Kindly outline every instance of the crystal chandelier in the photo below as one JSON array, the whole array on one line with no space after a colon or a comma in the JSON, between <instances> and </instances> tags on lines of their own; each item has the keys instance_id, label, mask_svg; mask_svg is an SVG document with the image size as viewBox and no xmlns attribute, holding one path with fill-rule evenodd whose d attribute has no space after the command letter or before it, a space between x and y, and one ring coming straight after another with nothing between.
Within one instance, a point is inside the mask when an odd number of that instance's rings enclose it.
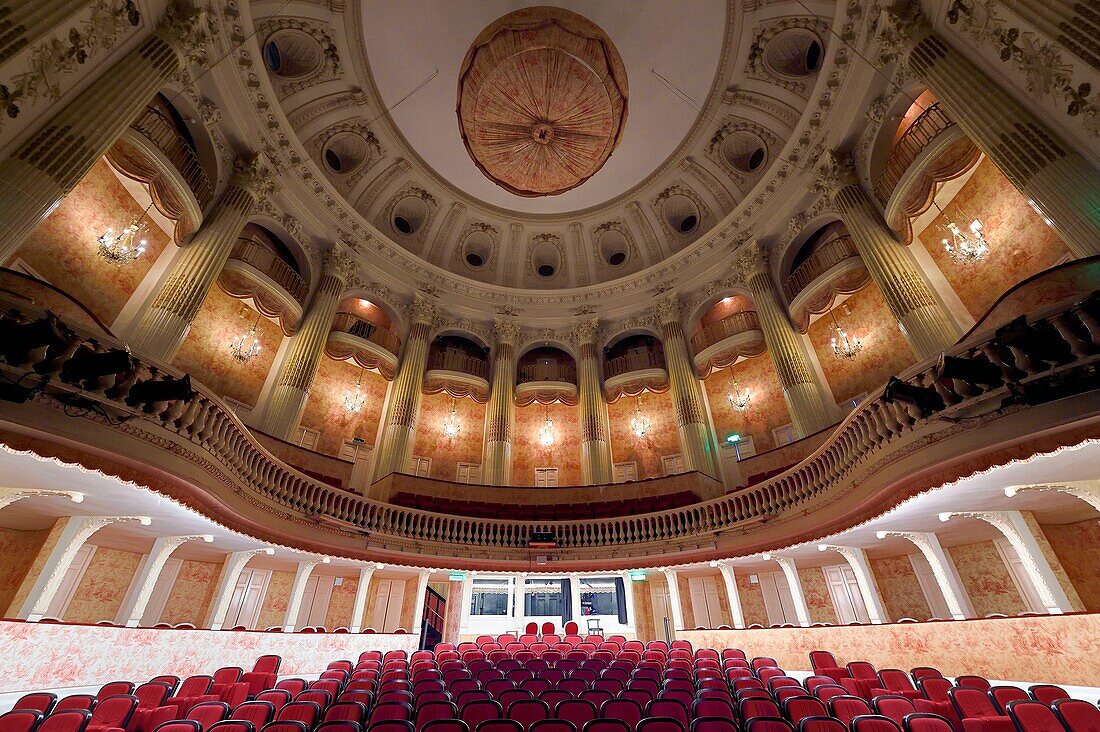
<instances>
[{"instance_id":1,"label":"crystal chandelier","mask_svg":"<svg viewBox=\"0 0 1100 732\"><path fill-rule=\"evenodd\" d=\"M345 392L343 401L346 411L353 414L358 414L364 406L367 396L361 389L361 371L357 378L354 392L349 391Z\"/></svg>"},{"instance_id":2,"label":"crystal chandelier","mask_svg":"<svg viewBox=\"0 0 1100 732\"><path fill-rule=\"evenodd\" d=\"M834 314L830 310L830 316L837 335L831 339L831 345L834 355L837 359L850 360L854 359L858 353L862 350L862 344L859 339L849 335L841 328L836 319Z\"/></svg>"},{"instance_id":3,"label":"crystal chandelier","mask_svg":"<svg viewBox=\"0 0 1100 732\"><path fill-rule=\"evenodd\" d=\"M240 334L231 341L229 345L229 349L232 356L237 362L244 364L252 360L261 351L261 345L257 335L258 315L257 320L246 333Z\"/></svg>"},{"instance_id":4,"label":"crystal chandelier","mask_svg":"<svg viewBox=\"0 0 1100 732\"><path fill-rule=\"evenodd\" d=\"M641 396L638 397L634 416L630 423L630 427L634 434L639 438L644 438L651 426L650 421L643 413L641 409Z\"/></svg>"},{"instance_id":5,"label":"crystal chandelier","mask_svg":"<svg viewBox=\"0 0 1100 732\"><path fill-rule=\"evenodd\" d=\"M147 229L144 220L152 205L152 201L141 215L136 217L118 233L111 226L98 238L99 254L110 263L120 265L131 262L142 256L147 246L147 239L137 237Z\"/></svg>"},{"instance_id":6,"label":"crystal chandelier","mask_svg":"<svg viewBox=\"0 0 1100 732\"><path fill-rule=\"evenodd\" d=\"M457 437L461 430L461 422L457 415L456 404L456 400L452 397L452 408L449 416L445 418L442 425L442 429L444 436L451 440Z\"/></svg>"},{"instance_id":7,"label":"crystal chandelier","mask_svg":"<svg viewBox=\"0 0 1100 732\"><path fill-rule=\"evenodd\" d=\"M973 219L968 228L969 233L965 232L949 217L948 218L938 204L935 204L937 209L947 220L946 226L951 238L943 237L942 242L948 255L956 262L963 264L977 263L985 259L989 252L988 243L983 233L983 223L978 219Z\"/></svg>"},{"instance_id":8,"label":"crystal chandelier","mask_svg":"<svg viewBox=\"0 0 1100 732\"><path fill-rule=\"evenodd\" d=\"M556 432L553 421L548 413L544 424L539 430L537 434L538 441L541 446L545 448L551 447L554 443L556 439Z\"/></svg>"},{"instance_id":9,"label":"crystal chandelier","mask_svg":"<svg viewBox=\"0 0 1100 732\"><path fill-rule=\"evenodd\" d=\"M747 389L742 392L739 387L738 381L734 380L733 383L734 392L726 395L732 408L737 411L747 411L751 400L751 390Z\"/></svg>"}]
</instances>

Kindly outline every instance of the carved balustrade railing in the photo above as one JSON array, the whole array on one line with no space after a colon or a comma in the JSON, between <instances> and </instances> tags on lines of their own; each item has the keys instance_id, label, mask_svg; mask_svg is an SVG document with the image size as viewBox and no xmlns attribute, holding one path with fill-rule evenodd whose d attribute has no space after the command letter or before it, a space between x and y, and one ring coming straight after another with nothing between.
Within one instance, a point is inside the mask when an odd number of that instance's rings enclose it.
<instances>
[{"instance_id":1,"label":"carved balustrade railing","mask_svg":"<svg viewBox=\"0 0 1100 732\"><path fill-rule=\"evenodd\" d=\"M663 352L658 345L647 349L636 349L622 355L608 358L605 363L605 379L610 379L623 374L652 369L666 369L666 364Z\"/></svg>"},{"instance_id":2,"label":"carved balustrade railing","mask_svg":"<svg viewBox=\"0 0 1100 732\"><path fill-rule=\"evenodd\" d=\"M239 238L231 251L230 258L245 263L262 273L282 288L300 304L304 305L308 292L308 286L300 275L284 260L268 248L250 239Z\"/></svg>"},{"instance_id":3,"label":"carved balustrade railing","mask_svg":"<svg viewBox=\"0 0 1100 732\"><path fill-rule=\"evenodd\" d=\"M401 343L400 338L390 330L366 321L351 313L342 312L335 315L331 330L348 333L378 345L395 355L399 355Z\"/></svg>"},{"instance_id":4,"label":"carved balustrade railing","mask_svg":"<svg viewBox=\"0 0 1100 732\"><path fill-rule=\"evenodd\" d=\"M729 316L703 327L694 334L691 339L694 355L698 355L707 348L727 338L747 332L761 329L756 311L742 311Z\"/></svg>"},{"instance_id":5,"label":"carved balustrade railing","mask_svg":"<svg viewBox=\"0 0 1100 732\"><path fill-rule=\"evenodd\" d=\"M537 363L521 364L517 369L517 384L522 384L530 382L562 382L577 385L577 379L576 369L573 364L560 362L546 363Z\"/></svg>"},{"instance_id":6,"label":"carved balustrade railing","mask_svg":"<svg viewBox=\"0 0 1100 732\"><path fill-rule=\"evenodd\" d=\"M427 371L436 370L443 370L466 374L488 380L489 374L489 363L486 358L473 355L461 350L447 348L432 350L429 354L426 367Z\"/></svg>"},{"instance_id":7,"label":"carved balustrade railing","mask_svg":"<svg viewBox=\"0 0 1100 732\"><path fill-rule=\"evenodd\" d=\"M828 441L793 468L769 480L725 496L678 509L618 518L548 522L485 519L432 513L371 500L323 484L281 462L265 449L222 401L198 384L191 392L179 395L179 374L134 357L125 370L99 375L110 358L124 359L123 344L45 318L42 310L0 295L0 370L27 392L24 398L71 406L78 402L86 415L92 405L113 420L97 420L102 429L110 429L122 419L140 420L145 430L198 447L203 459L220 463L243 491L280 508L338 523L385 541L438 544L440 553L526 549L534 532L552 532L560 549L627 548L652 542L713 540L714 534L792 511L802 511L809 502L825 497L861 461L902 441L917 428L925 434L947 421L1011 404L1025 406L1096 390L1100 353L1100 292L1086 300L1026 320L1022 317L995 332L974 336L947 352L951 358L920 363L864 400L838 427ZM159 382L167 382L164 394L150 394Z\"/></svg>"},{"instance_id":8,"label":"carved balustrade railing","mask_svg":"<svg viewBox=\"0 0 1100 732\"><path fill-rule=\"evenodd\" d=\"M789 302L792 300L815 280L833 267L847 259L860 256L858 251L850 236L845 234L827 243L804 260L787 278L784 283L784 290Z\"/></svg>"},{"instance_id":9,"label":"carved balustrade railing","mask_svg":"<svg viewBox=\"0 0 1100 732\"><path fill-rule=\"evenodd\" d=\"M955 124L938 103L934 103L918 116L897 141L893 147L885 167L874 184L874 191L879 200L885 205L905 172L927 146L931 142L940 134Z\"/></svg>"},{"instance_id":10,"label":"carved balustrade railing","mask_svg":"<svg viewBox=\"0 0 1100 732\"><path fill-rule=\"evenodd\" d=\"M192 191L201 209L205 209L213 197L213 188L205 171L201 165L195 150L190 143L165 116L161 111L152 107L147 107L130 126L143 135L158 148L173 165Z\"/></svg>"}]
</instances>

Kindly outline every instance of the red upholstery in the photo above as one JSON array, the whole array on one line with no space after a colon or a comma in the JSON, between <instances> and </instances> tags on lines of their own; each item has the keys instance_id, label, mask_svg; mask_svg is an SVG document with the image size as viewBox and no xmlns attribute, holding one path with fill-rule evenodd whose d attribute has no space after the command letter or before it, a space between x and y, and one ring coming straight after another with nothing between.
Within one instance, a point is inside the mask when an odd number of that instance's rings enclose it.
<instances>
[{"instance_id":1,"label":"red upholstery","mask_svg":"<svg viewBox=\"0 0 1100 732\"><path fill-rule=\"evenodd\" d=\"M809 653L811 666L815 673L832 678L837 682L850 676L849 672L845 669L840 667L832 653L826 651L816 650Z\"/></svg>"},{"instance_id":2,"label":"red upholstery","mask_svg":"<svg viewBox=\"0 0 1100 732\"><path fill-rule=\"evenodd\" d=\"M126 694L106 697L98 702L95 707L86 729L90 732L123 732L138 704L138 700L134 695Z\"/></svg>"},{"instance_id":3,"label":"red upholstery","mask_svg":"<svg viewBox=\"0 0 1100 732\"><path fill-rule=\"evenodd\" d=\"M1054 711L1069 732L1100 732L1100 709L1088 702L1071 699L1056 700L1052 705Z\"/></svg>"},{"instance_id":4,"label":"red upholstery","mask_svg":"<svg viewBox=\"0 0 1100 732\"><path fill-rule=\"evenodd\" d=\"M72 709L63 711L54 710L39 726L36 732L84 732L91 717L91 712L86 710Z\"/></svg>"},{"instance_id":5,"label":"red upholstery","mask_svg":"<svg viewBox=\"0 0 1100 732\"><path fill-rule=\"evenodd\" d=\"M1007 713L1015 724L1019 732L1066 732L1065 727L1051 708L1044 704L1030 699L1010 701L1007 705Z\"/></svg>"},{"instance_id":6,"label":"red upholstery","mask_svg":"<svg viewBox=\"0 0 1100 732\"><path fill-rule=\"evenodd\" d=\"M899 727L903 726L905 717L917 712L913 701L906 697L899 695L880 695L872 700L872 707L876 714L887 717L895 722Z\"/></svg>"},{"instance_id":7,"label":"red upholstery","mask_svg":"<svg viewBox=\"0 0 1100 732\"><path fill-rule=\"evenodd\" d=\"M1041 702L1050 706L1055 702L1062 699L1070 699L1069 694L1062 688L1055 685L1045 684L1031 686L1028 691L1032 699Z\"/></svg>"},{"instance_id":8,"label":"red upholstery","mask_svg":"<svg viewBox=\"0 0 1100 732\"><path fill-rule=\"evenodd\" d=\"M1007 713L1007 705L1013 701L1030 699L1028 693L1018 687L1012 686L996 686L989 689L988 694L998 712L1003 714Z\"/></svg>"},{"instance_id":9,"label":"red upholstery","mask_svg":"<svg viewBox=\"0 0 1100 732\"><path fill-rule=\"evenodd\" d=\"M4 732L33 732L41 722L44 715L40 711L32 709L22 709L20 710L12 710L4 714L0 715L0 729Z\"/></svg>"},{"instance_id":10,"label":"red upholstery","mask_svg":"<svg viewBox=\"0 0 1100 732\"><path fill-rule=\"evenodd\" d=\"M848 727L836 719L828 716L819 716L803 718L798 724L798 732L848 732Z\"/></svg>"},{"instance_id":11,"label":"red upholstery","mask_svg":"<svg viewBox=\"0 0 1100 732\"><path fill-rule=\"evenodd\" d=\"M853 719L849 725L851 732L901 732L901 726L896 723L891 719L880 715L861 715Z\"/></svg>"},{"instance_id":12,"label":"red upholstery","mask_svg":"<svg viewBox=\"0 0 1100 732\"><path fill-rule=\"evenodd\" d=\"M57 703L57 695L49 692L34 692L22 696L13 706L12 711L21 710L27 710L38 711L45 715L49 714Z\"/></svg>"},{"instance_id":13,"label":"red upholstery","mask_svg":"<svg viewBox=\"0 0 1100 732\"><path fill-rule=\"evenodd\" d=\"M755 719L745 720L744 727L745 732L793 732L793 728L791 724L784 719L776 717L760 717Z\"/></svg>"},{"instance_id":14,"label":"red upholstery","mask_svg":"<svg viewBox=\"0 0 1100 732\"><path fill-rule=\"evenodd\" d=\"M186 715L186 719L199 722L203 731L214 724L227 718L229 714L229 706L224 702L205 702L194 706Z\"/></svg>"},{"instance_id":15,"label":"red upholstery","mask_svg":"<svg viewBox=\"0 0 1100 732\"><path fill-rule=\"evenodd\" d=\"M856 716L870 715L872 711L867 702L861 698L854 696L838 696L828 700L828 707L830 715L838 719L845 724L849 724Z\"/></svg>"},{"instance_id":16,"label":"red upholstery","mask_svg":"<svg viewBox=\"0 0 1100 732\"><path fill-rule=\"evenodd\" d=\"M1012 722L1008 717L999 714L984 691L974 687L955 687L948 692L957 713L962 722L964 732L1015 732L1015 728Z\"/></svg>"}]
</instances>

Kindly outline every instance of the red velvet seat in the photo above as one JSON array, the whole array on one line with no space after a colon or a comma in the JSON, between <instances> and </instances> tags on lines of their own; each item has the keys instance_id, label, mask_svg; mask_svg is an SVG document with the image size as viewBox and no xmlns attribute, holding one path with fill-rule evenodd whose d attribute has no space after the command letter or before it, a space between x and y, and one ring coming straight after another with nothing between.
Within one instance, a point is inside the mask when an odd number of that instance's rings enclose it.
<instances>
[{"instance_id":1,"label":"red velvet seat","mask_svg":"<svg viewBox=\"0 0 1100 732\"><path fill-rule=\"evenodd\" d=\"M464 705L460 711L460 718L469 725L472 730L476 729L480 723L489 720L501 719L503 716L503 711L499 702L488 700L477 700Z\"/></svg>"},{"instance_id":2,"label":"red velvet seat","mask_svg":"<svg viewBox=\"0 0 1100 732\"><path fill-rule=\"evenodd\" d=\"M1031 699L1027 692L1015 686L1001 685L1003 686L994 686L989 689L987 693L991 700L992 700L997 711L1002 714L1007 714L1007 705L1013 701Z\"/></svg>"},{"instance_id":3,"label":"red velvet seat","mask_svg":"<svg viewBox=\"0 0 1100 732\"><path fill-rule=\"evenodd\" d=\"M783 701L784 717L794 725L798 725L803 718L827 716L827 709L824 703L817 699L810 696L803 695L791 697Z\"/></svg>"},{"instance_id":4,"label":"red velvet seat","mask_svg":"<svg viewBox=\"0 0 1100 732\"><path fill-rule=\"evenodd\" d=\"M1030 699L1010 701L1007 705L1007 713L1019 732L1067 732L1061 721L1051 708L1044 704Z\"/></svg>"},{"instance_id":5,"label":"red velvet seat","mask_svg":"<svg viewBox=\"0 0 1100 732\"><path fill-rule=\"evenodd\" d=\"M1041 684L1029 687L1028 692L1031 698L1042 703L1052 706L1056 701L1070 698L1069 694L1062 688L1058 686L1049 684Z\"/></svg>"},{"instance_id":6,"label":"red velvet seat","mask_svg":"<svg viewBox=\"0 0 1100 732\"><path fill-rule=\"evenodd\" d=\"M835 718L827 716L816 716L801 719L798 724L798 732L848 732L848 727Z\"/></svg>"},{"instance_id":7,"label":"red velvet seat","mask_svg":"<svg viewBox=\"0 0 1100 732\"><path fill-rule=\"evenodd\" d=\"M218 701L211 701L197 704L190 710L186 716L186 720L197 721L200 725L200 730L205 730L214 724L227 718L230 710L228 704Z\"/></svg>"},{"instance_id":8,"label":"red velvet seat","mask_svg":"<svg viewBox=\"0 0 1100 732\"><path fill-rule=\"evenodd\" d=\"M907 697L899 695L878 695L872 701L872 708L876 714L890 718L897 723L899 727L903 726L905 717L918 712L912 700Z\"/></svg>"},{"instance_id":9,"label":"red velvet seat","mask_svg":"<svg viewBox=\"0 0 1100 732\"><path fill-rule=\"evenodd\" d=\"M57 702L54 708L54 712L69 710L82 710L91 711L97 703L96 696L88 694L79 694L63 697Z\"/></svg>"},{"instance_id":10,"label":"red velvet seat","mask_svg":"<svg viewBox=\"0 0 1100 732\"><path fill-rule=\"evenodd\" d=\"M4 732L34 732L45 716L40 711L33 709L22 709L16 710L14 709L0 715L0 729Z\"/></svg>"},{"instance_id":11,"label":"red velvet seat","mask_svg":"<svg viewBox=\"0 0 1100 732\"><path fill-rule=\"evenodd\" d=\"M847 725L857 716L870 715L872 711L866 700L859 697L848 695L850 696L839 696L831 698L827 703L829 714Z\"/></svg>"},{"instance_id":12,"label":"red velvet seat","mask_svg":"<svg viewBox=\"0 0 1100 732\"><path fill-rule=\"evenodd\" d=\"M793 727L787 720L777 717L760 717L744 721L744 732L793 732Z\"/></svg>"},{"instance_id":13,"label":"red velvet seat","mask_svg":"<svg viewBox=\"0 0 1100 732\"><path fill-rule=\"evenodd\" d=\"M1016 732L1012 721L1009 717L999 714L992 702L983 690L972 687L957 687L949 690L949 696L962 723L964 732Z\"/></svg>"},{"instance_id":14,"label":"red velvet seat","mask_svg":"<svg viewBox=\"0 0 1100 732\"><path fill-rule=\"evenodd\" d=\"M901 726L888 717L873 714L871 715L861 715L854 718L849 725L851 732L901 732Z\"/></svg>"},{"instance_id":15,"label":"red velvet seat","mask_svg":"<svg viewBox=\"0 0 1100 732\"><path fill-rule=\"evenodd\" d=\"M1100 728L1100 709L1086 701L1070 699L1061 699L1054 702L1052 706L1055 713L1069 732L1097 732Z\"/></svg>"},{"instance_id":16,"label":"red velvet seat","mask_svg":"<svg viewBox=\"0 0 1100 732\"><path fill-rule=\"evenodd\" d=\"M839 683L840 680L849 677L849 672L845 669L839 666L834 656L831 652L819 650L810 652L809 657L814 673L829 677Z\"/></svg>"},{"instance_id":17,"label":"red velvet seat","mask_svg":"<svg viewBox=\"0 0 1100 732\"><path fill-rule=\"evenodd\" d=\"M17 700L11 711L26 710L38 711L43 715L49 715L57 703L57 695L49 692L33 692L24 695Z\"/></svg>"},{"instance_id":18,"label":"red velvet seat","mask_svg":"<svg viewBox=\"0 0 1100 732\"><path fill-rule=\"evenodd\" d=\"M580 732L632 732L637 729L637 723L632 725L622 720L613 718L593 720L585 724Z\"/></svg>"},{"instance_id":19,"label":"red velvet seat","mask_svg":"<svg viewBox=\"0 0 1100 732\"><path fill-rule=\"evenodd\" d=\"M138 699L130 694L126 694L107 697L98 701L93 711L87 727L87 732L123 732L138 704Z\"/></svg>"},{"instance_id":20,"label":"red velvet seat","mask_svg":"<svg viewBox=\"0 0 1100 732\"><path fill-rule=\"evenodd\" d=\"M59 711L56 710L41 722L36 732L84 732L91 717L91 711L76 709Z\"/></svg>"},{"instance_id":21,"label":"red velvet seat","mask_svg":"<svg viewBox=\"0 0 1100 732\"><path fill-rule=\"evenodd\" d=\"M257 731L274 719L277 709L272 702L258 699L239 705L231 712L230 720L244 721L250 723Z\"/></svg>"},{"instance_id":22,"label":"red velvet seat","mask_svg":"<svg viewBox=\"0 0 1100 732\"><path fill-rule=\"evenodd\" d=\"M938 715L923 713L915 713L907 716L904 720L904 726L905 732L953 732L953 726L948 720Z\"/></svg>"}]
</instances>

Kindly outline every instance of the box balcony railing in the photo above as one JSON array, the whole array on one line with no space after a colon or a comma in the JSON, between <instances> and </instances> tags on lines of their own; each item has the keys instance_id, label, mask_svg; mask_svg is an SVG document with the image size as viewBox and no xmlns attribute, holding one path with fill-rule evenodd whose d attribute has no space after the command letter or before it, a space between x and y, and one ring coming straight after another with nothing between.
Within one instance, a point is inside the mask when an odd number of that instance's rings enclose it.
<instances>
[{"instance_id":1,"label":"box balcony railing","mask_svg":"<svg viewBox=\"0 0 1100 732\"><path fill-rule=\"evenodd\" d=\"M789 275L784 283L784 288L788 301L793 301L796 296L804 290L819 277L844 260L860 255L850 235L845 234L827 243L798 265L793 272Z\"/></svg>"},{"instance_id":2,"label":"box balcony railing","mask_svg":"<svg viewBox=\"0 0 1100 732\"><path fill-rule=\"evenodd\" d=\"M751 331L761 329L756 311L743 311L729 316L703 327L692 336L691 340L694 354L696 355L727 338Z\"/></svg>"},{"instance_id":3,"label":"box balcony railing","mask_svg":"<svg viewBox=\"0 0 1100 732\"><path fill-rule=\"evenodd\" d=\"M401 341L392 331L360 318L353 313L341 312L336 315L333 322L332 331L344 332L380 346L394 355L399 355Z\"/></svg>"},{"instance_id":4,"label":"box balcony railing","mask_svg":"<svg viewBox=\"0 0 1100 732\"><path fill-rule=\"evenodd\" d=\"M431 351L428 357L426 371L439 370L461 373L487 380L489 376L489 363L486 358L473 355L461 350L445 348Z\"/></svg>"},{"instance_id":5,"label":"box balcony railing","mask_svg":"<svg viewBox=\"0 0 1100 732\"><path fill-rule=\"evenodd\" d=\"M610 379L628 373L653 369L666 369L666 365L663 352L659 346L643 349L637 349L621 355L607 359L605 363L605 379Z\"/></svg>"},{"instance_id":6,"label":"box balcony railing","mask_svg":"<svg viewBox=\"0 0 1100 732\"><path fill-rule=\"evenodd\" d=\"M283 259L266 247L252 240L241 238L236 243L230 255L231 259L245 263L263 274L283 289L300 304L304 305L308 292L308 286L300 275Z\"/></svg>"},{"instance_id":7,"label":"box balcony railing","mask_svg":"<svg viewBox=\"0 0 1100 732\"><path fill-rule=\"evenodd\" d=\"M555 362L553 363L531 363L520 365L517 370L517 385L531 382L562 382L577 385L577 379L576 368L572 363Z\"/></svg>"},{"instance_id":8,"label":"box balcony railing","mask_svg":"<svg viewBox=\"0 0 1100 732\"><path fill-rule=\"evenodd\" d=\"M187 184L197 200L200 210L205 209L213 197L213 189L206 172L201 165L196 152L190 143L161 111L152 107L147 107L130 126L144 136L158 148L173 165Z\"/></svg>"},{"instance_id":9,"label":"box balcony railing","mask_svg":"<svg viewBox=\"0 0 1100 732\"><path fill-rule=\"evenodd\" d=\"M938 103L934 103L918 116L893 146L885 167L875 183L874 190L877 197L885 205L905 172L927 146L940 134L955 124Z\"/></svg>"}]
</instances>

